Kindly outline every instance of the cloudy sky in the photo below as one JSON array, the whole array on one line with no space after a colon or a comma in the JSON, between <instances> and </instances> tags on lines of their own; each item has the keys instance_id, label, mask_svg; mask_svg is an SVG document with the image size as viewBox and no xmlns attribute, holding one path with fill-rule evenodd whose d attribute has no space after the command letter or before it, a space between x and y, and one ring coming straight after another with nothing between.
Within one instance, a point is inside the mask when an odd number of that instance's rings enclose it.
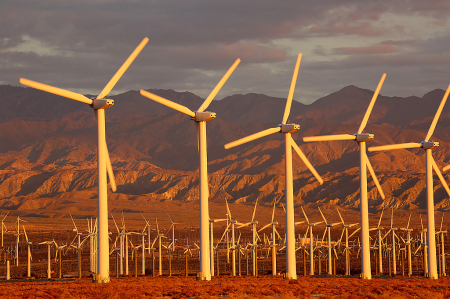
<instances>
[{"instance_id":1,"label":"cloudy sky","mask_svg":"<svg viewBox=\"0 0 450 299\"><path fill-rule=\"evenodd\" d=\"M304 103L308 103L348 85L353 85L374 90L384 72L388 74L380 94L392 96L421 95L436 88L446 89L450 82L450 0L399 0L375 1L345 0L303 1L297 0L275 1L253 0L200 1L144 0L115 1L110 0L42 0L36 1L0 0L0 84L18 85L21 77L83 93L98 94L108 81L143 38L148 37L150 41L110 94L115 94L132 89L157 88L191 91L205 98L237 57L243 60L216 98L220 99L231 94L252 92L281 97L287 96L296 57L299 52L303 53L294 99Z\"/></svg>"}]
</instances>

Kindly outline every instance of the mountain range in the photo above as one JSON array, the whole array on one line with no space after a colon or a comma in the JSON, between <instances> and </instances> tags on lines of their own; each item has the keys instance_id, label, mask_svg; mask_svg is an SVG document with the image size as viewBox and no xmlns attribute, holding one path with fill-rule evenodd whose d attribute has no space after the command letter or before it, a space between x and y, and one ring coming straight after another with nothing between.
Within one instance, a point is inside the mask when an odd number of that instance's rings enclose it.
<instances>
[{"instance_id":1,"label":"mountain range","mask_svg":"<svg viewBox=\"0 0 450 299\"><path fill-rule=\"evenodd\" d=\"M96 139L97 129L93 109L78 102L29 88L0 85L0 210L17 210L48 217L67 212L89 213L96 209ZM162 202L191 203L198 200L198 159L195 123L188 117L141 96L138 91L130 91L112 97L116 104L106 111L106 135L117 184L117 193L109 192L110 211L142 212ZM222 206L226 199L231 203L252 205L258 200L259 204L268 206L284 201L284 147L282 134L275 134L229 150L224 150L224 144L267 128L276 126L281 122L286 99L251 93L232 95L211 103L209 110L217 113L217 118L207 123L208 161L210 201ZM356 133L374 91L347 86L308 105L293 101L289 122L300 124L300 131L291 134L325 181L320 186L294 152L294 200L297 213L301 206L335 205L352 209L359 208L359 154L356 142L344 141L305 143L301 139L306 136L351 133ZM369 176L368 190L370 210L374 212L387 207L402 209L422 209L426 208L425 179L425 158L423 149L367 153L386 195L385 201L381 199L373 182ZM445 91L438 89L427 93L422 97L390 97L379 95L365 131L375 134L375 139L369 142L368 146L405 142L418 142L423 140ZM441 143L433 155L439 167L447 165L450 160L449 142L450 108L448 103L443 111L432 139ZM204 101L194 93L169 90L151 89L149 91L195 110ZM449 197L435 176L435 201L437 209L450 209Z\"/></svg>"}]
</instances>

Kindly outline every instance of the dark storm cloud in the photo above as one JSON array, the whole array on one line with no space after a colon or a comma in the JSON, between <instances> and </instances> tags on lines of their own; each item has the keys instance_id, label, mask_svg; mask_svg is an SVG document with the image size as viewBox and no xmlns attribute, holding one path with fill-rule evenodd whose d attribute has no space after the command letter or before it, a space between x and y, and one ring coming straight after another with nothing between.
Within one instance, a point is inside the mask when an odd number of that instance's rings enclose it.
<instances>
[{"instance_id":1,"label":"dark storm cloud","mask_svg":"<svg viewBox=\"0 0 450 299\"><path fill-rule=\"evenodd\" d=\"M0 83L17 85L20 77L30 78L60 87L94 93L102 88L144 36L151 40L114 89L112 93L141 88L172 88L178 90L190 90L205 97L238 56L242 61L217 98L233 93L259 92L277 96L286 96L296 54L305 47L310 49L303 59L295 98L308 102L350 84L372 89L383 72L389 73L382 91L392 95L420 94L449 82L449 52L446 47L449 35L438 34L448 26L450 7L449 1L351 1L236 1L170 1L117 1L99 0L59 1L53 0L29 1L3 0L0 15ZM401 18L421 18L422 23L396 21L397 16ZM337 37L340 43L334 46Z\"/></svg>"}]
</instances>

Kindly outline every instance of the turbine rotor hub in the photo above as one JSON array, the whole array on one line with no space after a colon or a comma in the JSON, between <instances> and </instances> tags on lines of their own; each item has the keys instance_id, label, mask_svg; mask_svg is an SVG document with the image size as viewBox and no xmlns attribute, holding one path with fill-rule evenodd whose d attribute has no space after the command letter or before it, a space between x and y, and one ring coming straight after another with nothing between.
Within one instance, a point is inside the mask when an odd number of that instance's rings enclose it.
<instances>
[{"instance_id":1,"label":"turbine rotor hub","mask_svg":"<svg viewBox=\"0 0 450 299\"><path fill-rule=\"evenodd\" d=\"M356 138L355 140L358 142L367 142L373 139L374 139L374 134L363 133L361 134L355 134L353 135L357 137Z\"/></svg>"},{"instance_id":2,"label":"turbine rotor hub","mask_svg":"<svg viewBox=\"0 0 450 299\"><path fill-rule=\"evenodd\" d=\"M277 125L282 128L281 129L280 133L292 133L299 130L300 129L300 125L296 124L279 124L281 125Z\"/></svg>"},{"instance_id":3,"label":"turbine rotor hub","mask_svg":"<svg viewBox=\"0 0 450 299\"><path fill-rule=\"evenodd\" d=\"M439 146L439 142L429 141L428 142L422 141L421 144L422 144L422 148L425 150L429 149L433 149Z\"/></svg>"},{"instance_id":4,"label":"turbine rotor hub","mask_svg":"<svg viewBox=\"0 0 450 299\"><path fill-rule=\"evenodd\" d=\"M97 99L93 98L93 103L89 106L92 106L90 107L96 110L99 109L107 109L114 105L114 100L112 99L102 98L104 99Z\"/></svg>"},{"instance_id":5,"label":"turbine rotor hub","mask_svg":"<svg viewBox=\"0 0 450 299\"><path fill-rule=\"evenodd\" d=\"M209 121L215 118L216 118L216 113L207 111L201 112L197 112L199 111L195 112L195 116L193 119L193 120L198 122L205 121Z\"/></svg>"}]
</instances>

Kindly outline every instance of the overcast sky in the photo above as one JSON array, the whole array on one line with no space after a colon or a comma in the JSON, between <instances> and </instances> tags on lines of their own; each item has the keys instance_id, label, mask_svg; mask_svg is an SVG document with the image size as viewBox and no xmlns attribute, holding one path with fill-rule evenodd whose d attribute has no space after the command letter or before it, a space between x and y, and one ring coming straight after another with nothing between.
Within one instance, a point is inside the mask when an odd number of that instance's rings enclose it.
<instances>
[{"instance_id":1,"label":"overcast sky","mask_svg":"<svg viewBox=\"0 0 450 299\"><path fill-rule=\"evenodd\" d=\"M290 0L280 1L248 0L205 1L137 0L121 1L99 0L0 0L0 84L18 85L21 77L82 93L98 94L125 60L144 37L149 37L150 41L113 90L112 95L132 89L151 88L173 89L179 91L191 91L203 97L207 96L237 57L243 60L216 98L220 99L230 94L255 92L286 98L298 52L303 53L294 99L304 103L308 103L348 85L353 85L374 90L384 71L387 75L381 94L391 96L421 95L436 88L446 89L450 82L450 0L394 0L380 1L340 0L310 1Z\"/></svg>"}]
</instances>

